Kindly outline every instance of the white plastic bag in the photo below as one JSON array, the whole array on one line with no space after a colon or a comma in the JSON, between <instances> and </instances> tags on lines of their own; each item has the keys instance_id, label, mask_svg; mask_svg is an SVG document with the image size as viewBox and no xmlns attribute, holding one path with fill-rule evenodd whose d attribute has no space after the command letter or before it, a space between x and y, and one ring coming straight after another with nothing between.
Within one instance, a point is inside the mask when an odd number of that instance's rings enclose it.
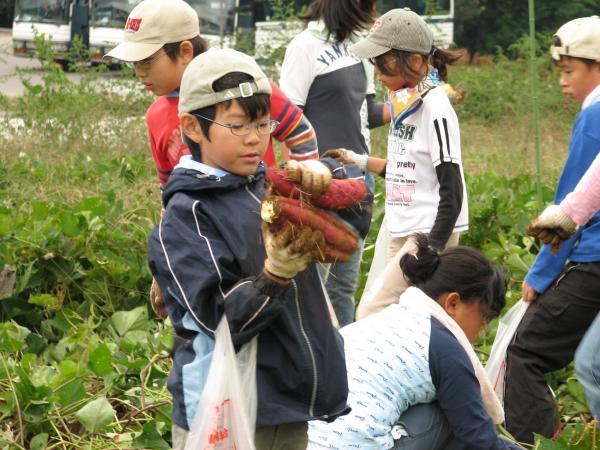
<instances>
[{"instance_id":1,"label":"white plastic bag","mask_svg":"<svg viewBox=\"0 0 600 450\"><path fill-rule=\"evenodd\" d=\"M485 369L497 395L501 403L504 404L504 394L506 367L506 354L508 345L512 342L517 328L521 321L530 304L521 299L511 307L507 313L500 319L496 335L487 364L486 363Z\"/></svg>"},{"instance_id":2,"label":"white plastic bag","mask_svg":"<svg viewBox=\"0 0 600 450\"><path fill-rule=\"evenodd\" d=\"M239 353L235 353L227 320L224 314L215 332L215 343L214 352L206 383L199 401L196 415L186 442L185 450L255 450L254 440L257 404L256 369L257 337L241 347Z\"/></svg>"}]
</instances>

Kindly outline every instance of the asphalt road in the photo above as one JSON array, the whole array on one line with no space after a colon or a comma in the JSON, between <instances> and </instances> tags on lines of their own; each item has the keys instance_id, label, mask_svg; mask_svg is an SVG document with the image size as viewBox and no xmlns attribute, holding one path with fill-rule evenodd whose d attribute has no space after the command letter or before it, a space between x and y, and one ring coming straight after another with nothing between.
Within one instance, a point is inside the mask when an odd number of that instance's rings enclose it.
<instances>
[{"instance_id":1,"label":"asphalt road","mask_svg":"<svg viewBox=\"0 0 600 450\"><path fill-rule=\"evenodd\" d=\"M13 56L12 51L12 37L10 29L0 28L0 94L10 97L22 95L25 89L17 72L17 68L27 69L26 77L33 83L37 84L41 83L42 79L40 71L41 66L39 62L31 58ZM69 73L67 75L72 81L77 81L81 78L81 74ZM109 78L114 75L108 73L99 75L99 78Z\"/></svg>"}]
</instances>

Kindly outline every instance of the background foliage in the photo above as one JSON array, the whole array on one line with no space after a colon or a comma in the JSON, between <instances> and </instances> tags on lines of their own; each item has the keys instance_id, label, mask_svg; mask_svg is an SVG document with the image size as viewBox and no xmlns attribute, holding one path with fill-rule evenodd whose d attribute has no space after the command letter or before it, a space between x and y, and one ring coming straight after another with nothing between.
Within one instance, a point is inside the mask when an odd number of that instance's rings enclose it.
<instances>
[{"instance_id":1,"label":"background foliage","mask_svg":"<svg viewBox=\"0 0 600 450\"><path fill-rule=\"evenodd\" d=\"M528 32L528 2L523 0L455 0L455 41L458 46L467 48L472 52L477 52L481 54L495 54L498 47L504 51ZM536 30L546 36L552 35L562 24L576 17L588 16L600 13L600 0L587 0L566 2L558 0L535 1ZM542 47L547 47L548 39L542 39Z\"/></svg>"}]
</instances>

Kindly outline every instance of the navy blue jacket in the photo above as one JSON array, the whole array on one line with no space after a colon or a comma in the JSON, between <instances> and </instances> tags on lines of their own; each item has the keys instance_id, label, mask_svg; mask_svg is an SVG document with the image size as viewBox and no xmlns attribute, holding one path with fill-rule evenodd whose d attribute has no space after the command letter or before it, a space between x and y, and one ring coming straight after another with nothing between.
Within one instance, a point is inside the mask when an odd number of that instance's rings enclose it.
<instances>
[{"instance_id":1,"label":"navy blue jacket","mask_svg":"<svg viewBox=\"0 0 600 450\"><path fill-rule=\"evenodd\" d=\"M264 167L262 163L254 175L245 177L229 174L225 176L208 175L192 169L176 168L163 195L166 212L164 217L151 233L149 240L149 261L152 272L164 294L166 307L177 334L188 340L176 349L168 386L173 398L173 420L179 427L190 429L198 399L205 382L214 346L213 333L223 313L227 315L234 345L239 346L258 336L257 376L258 398L257 427L318 419L331 420L350 411L346 403L348 390L342 338L331 324L322 286L314 264L298 275L286 286L273 282L262 274L266 254L261 235L260 202L265 194Z\"/></svg>"}]
</instances>

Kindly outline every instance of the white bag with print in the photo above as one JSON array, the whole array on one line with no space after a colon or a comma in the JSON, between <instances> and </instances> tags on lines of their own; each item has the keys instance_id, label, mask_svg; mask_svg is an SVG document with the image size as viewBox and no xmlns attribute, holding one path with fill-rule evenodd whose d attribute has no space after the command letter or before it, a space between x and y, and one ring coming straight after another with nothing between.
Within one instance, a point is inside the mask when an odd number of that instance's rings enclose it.
<instances>
[{"instance_id":1,"label":"white bag with print","mask_svg":"<svg viewBox=\"0 0 600 450\"><path fill-rule=\"evenodd\" d=\"M206 383L199 400L196 415L186 442L185 450L255 450L254 440L257 405L256 370L257 338L242 346L239 352L235 353L227 320L224 314L215 332L215 344L213 356Z\"/></svg>"}]
</instances>

